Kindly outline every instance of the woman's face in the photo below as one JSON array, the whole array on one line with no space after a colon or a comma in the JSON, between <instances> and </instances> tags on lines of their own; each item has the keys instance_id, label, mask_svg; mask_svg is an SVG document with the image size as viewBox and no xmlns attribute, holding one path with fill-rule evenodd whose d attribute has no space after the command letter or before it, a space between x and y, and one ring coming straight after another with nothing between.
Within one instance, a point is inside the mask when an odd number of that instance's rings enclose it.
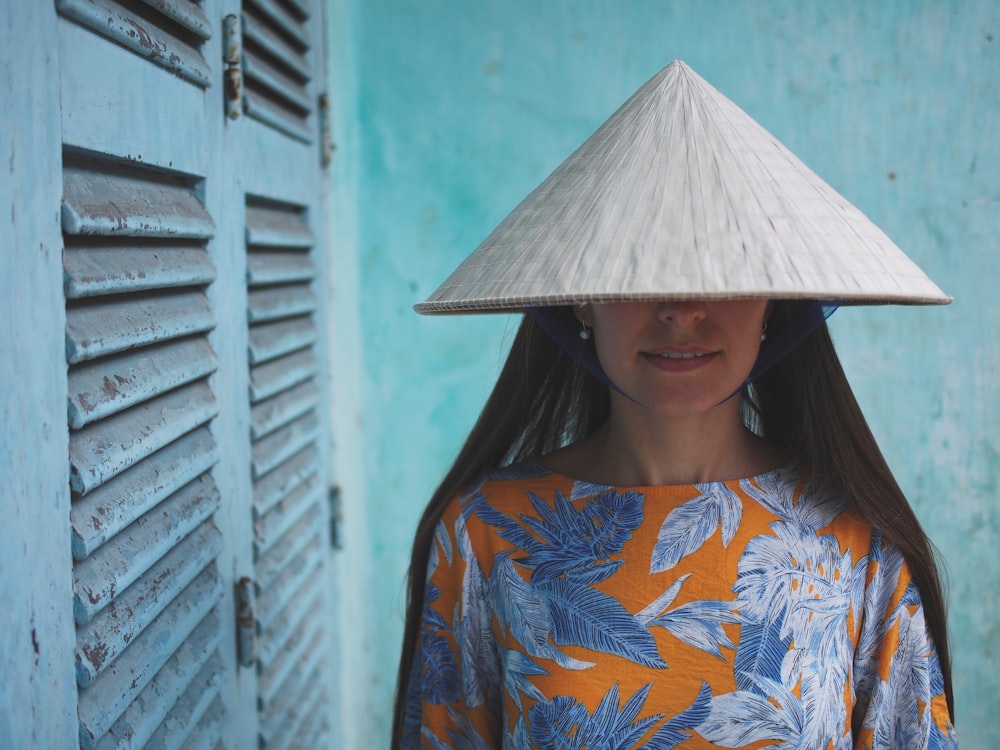
<instances>
[{"instance_id":1,"label":"woman's face","mask_svg":"<svg viewBox=\"0 0 1000 750\"><path fill-rule=\"evenodd\" d=\"M718 405L739 389L755 363L760 347L762 330L769 304L767 300L744 299L723 301L641 302L590 304L578 309L577 314L592 329L598 359L609 378L619 389L636 401L660 414L678 416L703 412Z\"/></svg>"}]
</instances>

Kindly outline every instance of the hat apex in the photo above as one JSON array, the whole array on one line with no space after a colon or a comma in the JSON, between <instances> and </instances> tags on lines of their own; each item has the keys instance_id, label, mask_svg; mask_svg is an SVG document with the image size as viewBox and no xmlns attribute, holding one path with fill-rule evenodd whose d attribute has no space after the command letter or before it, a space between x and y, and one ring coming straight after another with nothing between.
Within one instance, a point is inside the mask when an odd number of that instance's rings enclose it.
<instances>
[{"instance_id":1,"label":"hat apex","mask_svg":"<svg viewBox=\"0 0 1000 750\"><path fill-rule=\"evenodd\" d=\"M678 59L651 78L525 199L501 223L426 301L414 306L419 313L504 311L583 302L746 298L839 300L846 304L943 304L951 301L880 229L804 164L763 127Z\"/></svg>"}]
</instances>

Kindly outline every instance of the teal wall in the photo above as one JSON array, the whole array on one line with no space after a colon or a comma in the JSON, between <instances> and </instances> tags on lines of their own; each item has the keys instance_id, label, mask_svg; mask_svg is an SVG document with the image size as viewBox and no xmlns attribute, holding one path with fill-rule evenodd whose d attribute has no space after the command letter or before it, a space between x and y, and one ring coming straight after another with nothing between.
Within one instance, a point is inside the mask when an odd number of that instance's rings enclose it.
<instances>
[{"instance_id":1,"label":"teal wall","mask_svg":"<svg viewBox=\"0 0 1000 750\"><path fill-rule=\"evenodd\" d=\"M350 51L333 57L351 68L340 154L350 153L334 190L350 230L340 247L357 247L358 330L354 342L364 372L362 405L346 404L363 442L364 505L346 511L371 538L371 575L355 614L371 627L372 668L356 678L366 697L359 722L374 748L385 746L402 615L404 571L414 522L482 405L516 324L506 316L421 318L411 311L513 206L646 79L673 58L681 58L751 114L882 227L958 302L947 308L844 309L833 318L833 329L847 370L890 462L948 564L959 731L967 748L996 747L1000 741L996 701L1000 691L1000 556L994 552L1000 524L996 495L1000 466L1000 303L994 289L1000 277L1000 38L996 1L674 2L667 0L479 0L340 0L332 20L350 19Z\"/></svg>"}]
</instances>

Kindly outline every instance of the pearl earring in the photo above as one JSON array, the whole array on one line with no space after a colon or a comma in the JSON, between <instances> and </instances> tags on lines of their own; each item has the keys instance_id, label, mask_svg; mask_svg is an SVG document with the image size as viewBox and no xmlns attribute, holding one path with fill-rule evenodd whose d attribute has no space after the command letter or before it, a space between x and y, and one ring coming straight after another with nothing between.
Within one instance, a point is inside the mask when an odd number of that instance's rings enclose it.
<instances>
[{"instance_id":1,"label":"pearl earring","mask_svg":"<svg viewBox=\"0 0 1000 750\"><path fill-rule=\"evenodd\" d=\"M766 340L767 336L766 330L767 328L767 321L764 321L762 328L762 332L761 334L760 341L763 342Z\"/></svg>"},{"instance_id":2,"label":"pearl earring","mask_svg":"<svg viewBox=\"0 0 1000 750\"><path fill-rule=\"evenodd\" d=\"M585 340L589 340L591 337L591 331L583 321L580 321L582 328L579 334L580 339Z\"/></svg>"}]
</instances>

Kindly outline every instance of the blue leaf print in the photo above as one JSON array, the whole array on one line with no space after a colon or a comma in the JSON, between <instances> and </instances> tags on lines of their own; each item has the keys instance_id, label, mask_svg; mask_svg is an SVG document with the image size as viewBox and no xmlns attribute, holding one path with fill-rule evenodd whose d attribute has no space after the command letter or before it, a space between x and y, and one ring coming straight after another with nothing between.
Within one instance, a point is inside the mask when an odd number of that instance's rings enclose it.
<instances>
[{"instance_id":1,"label":"blue leaf print","mask_svg":"<svg viewBox=\"0 0 1000 750\"><path fill-rule=\"evenodd\" d=\"M568 696L557 696L545 702L536 703L529 711L530 726L529 735L533 748L540 750L570 750L581 746L573 740L580 725L589 718L589 713L583 704Z\"/></svg>"},{"instance_id":2,"label":"blue leaf print","mask_svg":"<svg viewBox=\"0 0 1000 750\"><path fill-rule=\"evenodd\" d=\"M467 715L448 706L448 713L449 717L459 731L448 729L448 733L451 743L448 747L458 750L492 750L495 745L481 736Z\"/></svg>"},{"instance_id":3,"label":"blue leaf print","mask_svg":"<svg viewBox=\"0 0 1000 750\"><path fill-rule=\"evenodd\" d=\"M532 581L539 582L565 576L583 583L595 583L606 579L617 571L622 561L611 561L611 557L620 553L634 530L642 523L644 495L630 491L623 493L607 491L588 501L579 511L562 493L556 492L551 507L535 494L528 493L538 518L522 516L521 520L534 533L534 537L503 531L501 535L519 546L529 554L519 562L533 570Z\"/></svg>"},{"instance_id":4,"label":"blue leaf print","mask_svg":"<svg viewBox=\"0 0 1000 750\"><path fill-rule=\"evenodd\" d=\"M823 528L847 507L847 501L838 493L834 493L826 489L818 482L812 482L802 491L800 501L796 502L796 493L799 483L798 473L794 469L789 468L768 473L751 479L741 480L740 484L744 491L766 509L782 520L791 522L814 531Z\"/></svg>"},{"instance_id":5,"label":"blue leaf print","mask_svg":"<svg viewBox=\"0 0 1000 750\"><path fill-rule=\"evenodd\" d=\"M440 522L435 529L435 538L444 552L448 566L452 565L453 555L450 537L443 522ZM438 552L436 547L432 544L431 549L431 557L427 574L428 580L438 564Z\"/></svg>"},{"instance_id":6,"label":"blue leaf print","mask_svg":"<svg viewBox=\"0 0 1000 750\"><path fill-rule=\"evenodd\" d=\"M411 666L407 688L406 705L403 724L403 737L401 743L401 750L419 750L423 708L423 696L420 676L421 670L421 654L417 652Z\"/></svg>"},{"instance_id":7,"label":"blue leaf print","mask_svg":"<svg viewBox=\"0 0 1000 750\"><path fill-rule=\"evenodd\" d=\"M668 667L658 653L652 634L615 599L600 592L564 579L558 579L533 586L534 590L543 596L551 611L555 642L559 645L576 645L602 652L617 655L648 667L663 668Z\"/></svg>"},{"instance_id":8,"label":"blue leaf print","mask_svg":"<svg viewBox=\"0 0 1000 750\"><path fill-rule=\"evenodd\" d=\"M459 675L453 652L447 638L440 633L425 630L421 643L420 675L419 680L420 690L426 702L433 704L451 703L459 698Z\"/></svg>"},{"instance_id":9,"label":"blue leaf print","mask_svg":"<svg viewBox=\"0 0 1000 750\"><path fill-rule=\"evenodd\" d=\"M505 650L505 661L504 678L506 690L519 710L523 711L521 700L522 693L537 701L544 700L544 696L530 680L528 675L550 674L527 656L517 650Z\"/></svg>"},{"instance_id":10,"label":"blue leaf print","mask_svg":"<svg viewBox=\"0 0 1000 750\"><path fill-rule=\"evenodd\" d=\"M738 496L722 483L695 485L702 494L672 510L663 522L652 555L650 573L658 573L671 569L684 557L698 550L718 528L721 521L723 545L728 545L738 529L742 516L742 504Z\"/></svg>"},{"instance_id":11,"label":"blue leaf print","mask_svg":"<svg viewBox=\"0 0 1000 750\"><path fill-rule=\"evenodd\" d=\"M592 667L593 663L580 661L566 655L555 648L549 640L554 626L544 594L537 592L517 574L509 557L504 554L498 554L489 581L494 613L501 628L506 629L531 656L551 659L564 668L576 670Z\"/></svg>"},{"instance_id":12,"label":"blue leaf print","mask_svg":"<svg viewBox=\"0 0 1000 750\"><path fill-rule=\"evenodd\" d=\"M433 630L448 630L448 624L438 612L430 606L440 597L440 589L433 584L427 583L425 591L423 618L424 627Z\"/></svg>"},{"instance_id":13,"label":"blue leaf print","mask_svg":"<svg viewBox=\"0 0 1000 750\"><path fill-rule=\"evenodd\" d=\"M850 746L850 733L847 729L847 709L844 702L844 689L847 681L846 664L836 664L830 661L820 662L809 655L803 660L803 668L795 671L795 675L785 680L786 685L793 679L799 679L801 709L803 716L803 724L800 736L800 747L827 747L832 739L836 748L845 743Z\"/></svg>"},{"instance_id":14,"label":"blue leaf print","mask_svg":"<svg viewBox=\"0 0 1000 750\"><path fill-rule=\"evenodd\" d=\"M522 714L517 717L513 733L505 732L503 748L514 748L521 749L530 747L529 742L530 742L524 715Z\"/></svg>"},{"instance_id":15,"label":"blue leaf print","mask_svg":"<svg viewBox=\"0 0 1000 750\"><path fill-rule=\"evenodd\" d=\"M825 600L845 615L850 609L853 570L849 552L842 555L836 537L826 535L821 537L786 522L773 522L771 526L775 536L760 535L748 543L738 565L738 578L733 588L738 595L737 607L748 620L760 622L783 620L782 637L793 636L798 643L807 630L814 608L798 606L804 603Z\"/></svg>"},{"instance_id":16,"label":"blue leaf print","mask_svg":"<svg viewBox=\"0 0 1000 750\"><path fill-rule=\"evenodd\" d=\"M570 498L573 502L599 494L610 489L608 485L592 483L583 481L575 481L570 492Z\"/></svg>"},{"instance_id":17,"label":"blue leaf print","mask_svg":"<svg viewBox=\"0 0 1000 750\"><path fill-rule=\"evenodd\" d=\"M847 666L853 660L853 648L848 631L848 620L856 594L855 576L863 574L864 566L854 567L850 550L841 553L838 540L830 535L817 536L815 531L793 522L777 521L771 524L773 536L759 536L749 541L738 567L738 578L735 587L739 612L752 623L743 625L736 663L737 686L744 692L754 693L753 681L775 680L774 668L784 641L785 650L780 657L780 683L787 688L799 686L801 711L805 713L810 735L799 739L807 746L841 736L846 720L846 709L843 698L848 682Z\"/></svg>"},{"instance_id":18,"label":"blue leaf print","mask_svg":"<svg viewBox=\"0 0 1000 750\"><path fill-rule=\"evenodd\" d=\"M461 556L466 560L460 600L456 605L454 630L458 646L466 705L470 707L486 704L492 706L498 703L500 696L500 665L492 624L492 615L489 604L489 591L473 549L462 517L456 521L456 537Z\"/></svg>"},{"instance_id":19,"label":"blue leaf print","mask_svg":"<svg viewBox=\"0 0 1000 750\"><path fill-rule=\"evenodd\" d=\"M627 750L663 716L657 715L635 721L643 705L652 683L640 689L619 711L619 687L614 684L591 715L583 704L568 696L559 696L533 706L529 713L531 727L529 733L532 747L541 750L586 750L599 748L603 750Z\"/></svg>"},{"instance_id":20,"label":"blue leaf print","mask_svg":"<svg viewBox=\"0 0 1000 750\"><path fill-rule=\"evenodd\" d=\"M665 611L672 603L675 599L685 581L689 578L691 574L684 574L674 581L666 591L636 615L637 620L644 625L648 626L657 616Z\"/></svg>"},{"instance_id":21,"label":"blue leaf print","mask_svg":"<svg viewBox=\"0 0 1000 750\"><path fill-rule=\"evenodd\" d=\"M674 601L683 583L689 578L691 574L684 574L672 583L670 587L653 602L636 615L637 620L645 626L656 625L664 627L680 640L723 659L719 644L729 648L736 648L720 625L724 623L732 624L742 622L742 618L733 611L733 604L711 600L697 600L681 606L670 612L665 611Z\"/></svg>"},{"instance_id":22,"label":"blue leaf print","mask_svg":"<svg viewBox=\"0 0 1000 750\"><path fill-rule=\"evenodd\" d=\"M780 681L782 661L789 649L791 638L781 636L781 619L776 621L744 623L741 627L739 642L734 662L734 673L738 690L746 692L758 692L759 678L767 678L774 681Z\"/></svg>"},{"instance_id":23,"label":"blue leaf print","mask_svg":"<svg viewBox=\"0 0 1000 750\"><path fill-rule=\"evenodd\" d=\"M803 720L800 702L796 696L779 683L762 678L755 693L741 691L712 697L710 715L697 729L698 733L707 740L722 747L736 748L752 743L770 740L773 744L767 746L772 750L797 750L808 746L800 743Z\"/></svg>"},{"instance_id":24,"label":"blue leaf print","mask_svg":"<svg viewBox=\"0 0 1000 750\"><path fill-rule=\"evenodd\" d=\"M901 607L896 610L895 623L899 633L899 644L890 663L888 680L879 684L865 720L865 725L874 728L874 745L879 748L912 747L926 747L931 725L928 664L928 645L922 614L918 609L918 616L912 619L908 609ZM922 711L918 705L918 696L923 702Z\"/></svg>"},{"instance_id":25,"label":"blue leaf print","mask_svg":"<svg viewBox=\"0 0 1000 750\"><path fill-rule=\"evenodd\" d=\"M447 743L437 738L429 728L425 726L420 728L423 736L427 741L432 750L453 750L453 746L450 741ZM416 750L419 750L420 746L418 743L411 746ZM407 750L410 750L411 745L406 745Z\"/></svg>"},{"instance_id":26,"label":"blue leaf print","mask_svg":"<svg viewBox=\"0 0 1000 750\"><path fill-rule=\"evenodd\" d=\"M643 747L642 750L672 750L678 745L690 739L693 730L704 722L709 717L711 701L711 692L707 683L702 683L702 687L692 705L665 723Z\"/></svg>"},{"instance_id":27,"label":"blue leaf print","mask_svg":"<svg viewBox=\"0 0 1000 750\"><path fill-rule=\"evenodd\" d=\"M723 623L733 624L741 621L740 617L732 611L732 604L714 600L696 600L681 606L654 619L650 624L664 627L677 638L690 645L712 654L720 659L724 659L719 646L734 650L735 646L722 628Z\"/></svg>"},{"instance_id":28,"label":"blue leaf print","mask_svg":"<svg viewBox=\"0 0 1000 750\"><path fill-rule=\"evenodd\" d=\"M468 503L476 503L486 499L481 490L486 483L527 479L544 477L550 475L551 471L537 460L524 463L513 464L488 471L481 475L473 485L464 493L459 496L459 501L464 505Z\"/></svg>"},{"instance_id":29,"label":"blue leaf print","mask_svg":"<svg viewBox=\"0 0 1000 750\"><path fill-rule=\"evenodd\" d=\"M865 591L864 610L861 620L861 631L855 651L854 670L854 680L859 702L863 705L869 700L878 680L877 659L885 634L886 625L890 618L889 606L896 590L900 574L903 568L903 557L897 547L884 545L880 534L876 531L872 538L867 560L871 579Z\"/></svg>"}]
</instances>

